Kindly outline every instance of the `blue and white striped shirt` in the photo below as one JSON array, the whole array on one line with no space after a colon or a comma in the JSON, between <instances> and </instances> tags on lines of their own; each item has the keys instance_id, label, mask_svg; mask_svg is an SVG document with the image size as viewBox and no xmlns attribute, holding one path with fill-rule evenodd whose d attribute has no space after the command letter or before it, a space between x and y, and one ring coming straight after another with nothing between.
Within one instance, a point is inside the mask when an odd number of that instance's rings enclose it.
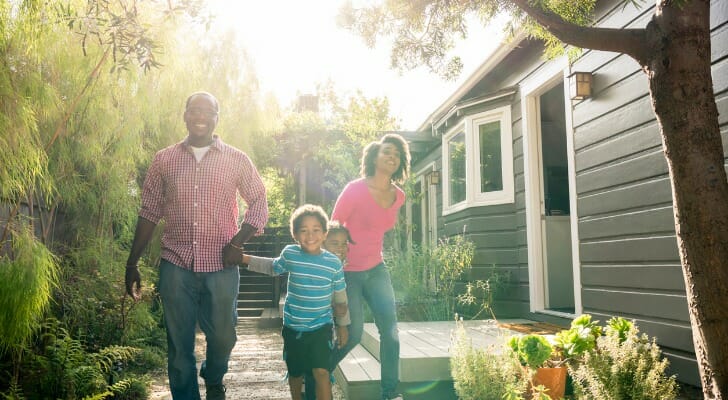
<instances>
[{"instance_id":1,"label":"blue and white striped shirt","mask_svg":"<svg viewBox=\"0 0 728 400\"><path fill-rule=\"evenodd\" d=\"M321 253L317 255L306 253L298 244L285 246L279 257L273 260L273 270L276 274L289 273L286 300L285 298L283 324L293 330L305 332L315 330L327 324L333 324L332 305L332 297L334 292L342 291L346 289L342 264L337 256L323 249Z\"/></svg>"}]
</instances>

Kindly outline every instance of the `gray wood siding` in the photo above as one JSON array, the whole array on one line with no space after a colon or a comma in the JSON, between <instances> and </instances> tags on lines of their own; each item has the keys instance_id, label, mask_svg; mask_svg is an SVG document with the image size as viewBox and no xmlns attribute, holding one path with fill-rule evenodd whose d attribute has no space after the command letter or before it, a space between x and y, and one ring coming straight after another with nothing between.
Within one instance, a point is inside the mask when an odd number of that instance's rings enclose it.
<instances>
[{"instance_id":1,"label":"gray wood siding","mask_svg":"<svg viewBox=\"0 0 728 400\"><path fill-rule=\"evenodd\" d=\"M655 337L672 364L672 371L679 373L678 380L694 384L699 383L695 361L682 273L676 244L670 183L659 130L651 107L647 81L636 62L623 55L591 51L585 53L573 66L573 70L588 70L594 73L594 98L573 104L573 113L581 272L583 310L602 320L618 315L636 319L641 331ZM720 115L720 121L725 143L728 100L725 92L728 85L728 29L726 21L728 2L713 1L711 23L713 29L712 54L714 62L713 77ZM651 6L623 16L627 26L642 26L654 10Z\"/></svg>"}]
</instances>

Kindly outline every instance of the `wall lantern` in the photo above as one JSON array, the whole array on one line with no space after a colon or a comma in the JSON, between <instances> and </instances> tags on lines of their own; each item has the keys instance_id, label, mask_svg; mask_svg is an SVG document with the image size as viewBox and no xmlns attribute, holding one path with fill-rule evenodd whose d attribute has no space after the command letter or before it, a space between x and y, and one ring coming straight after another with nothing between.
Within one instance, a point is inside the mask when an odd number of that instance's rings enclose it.
<instances>
[{"instance_id":1,"label":"wall lantern","mask_svg":"<svg viewBox=\"0 0 728 400\"><path fill-rule=\"evenodd\" d=\"M593 76L591 72L573 72L569 77L570 92L570 96L572 100L580 100L585 99L591 97L592 91L592 80Z\"/></svg>"},{"instance_id":2,"label":"wall lantern","mask_svg":"<svg viewBox=\"0 0 728 400\"><path fill-rule=\"evenodd\" d=\"M428 179L430 185L439 185L440 183L440 171L436 170L432 170L427 176L427 180Z\"/></svg>"}]
</instances>

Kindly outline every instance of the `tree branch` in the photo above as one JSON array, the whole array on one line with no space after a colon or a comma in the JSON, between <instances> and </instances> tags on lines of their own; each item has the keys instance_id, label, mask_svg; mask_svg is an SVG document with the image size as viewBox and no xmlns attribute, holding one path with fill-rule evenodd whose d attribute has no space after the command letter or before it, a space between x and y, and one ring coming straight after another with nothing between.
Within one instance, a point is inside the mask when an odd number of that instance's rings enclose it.
<instances>
[{"instance_id":1,"label":"tree branch","mask_svg":"<svg viewBox=\"0 0 728 400\"><path fill-rule=\"evenodd\" d=\"M581 48L615 52L627 54L637 60L640 64L644 66L647 39L645 29L627 29L599 28L580 26L567 21L555 13L531 5L529 0L512 0L513 3L564 43Z\"/></svg>"}]
</instances>

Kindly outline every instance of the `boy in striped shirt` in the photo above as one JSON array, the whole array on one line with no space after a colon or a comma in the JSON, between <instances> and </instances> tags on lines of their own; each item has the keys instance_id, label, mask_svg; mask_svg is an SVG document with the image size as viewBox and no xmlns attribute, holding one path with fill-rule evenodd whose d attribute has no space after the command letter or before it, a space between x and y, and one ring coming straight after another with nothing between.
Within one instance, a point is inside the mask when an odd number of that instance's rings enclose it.
<instances>
[{"instance_id":1,"label":"boy in striped shirt","mask_svg":"<svg viewBox=\"0 0 728 400\"><path fill-rule=\"evenodd\" d=\"M316 399L328 400L332 398L329 371L330 356L333 346L332 328L333 318L332 299L336 309L347 302L343 269L341 261L337 256L322 248L327 235L328 217L321 207L308 204L295 209L290 220L291 233L297 244L285 247L278 258L273 259L251 256L243 253L243 263L248 264L249 270L270 275L289 273L283 320L284 357L288 368L291 394L293 400L301 400L303 374L311 370L316 382ZM336 319L337 345L342 348L348 339L348 327L350 323L348 309L344 316Z\"/></svg>"}]
</instances>

